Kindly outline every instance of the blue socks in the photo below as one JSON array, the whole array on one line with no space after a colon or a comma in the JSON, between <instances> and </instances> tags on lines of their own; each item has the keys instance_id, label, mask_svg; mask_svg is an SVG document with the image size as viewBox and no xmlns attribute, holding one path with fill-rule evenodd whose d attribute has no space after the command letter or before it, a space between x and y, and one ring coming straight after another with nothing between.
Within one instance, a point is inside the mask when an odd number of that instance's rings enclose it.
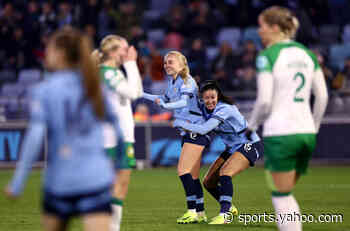
<instances>
[{"instance_id":1,"label":"blue socks","mask_svg":"<svg viewBox=\"0 0 350 231\"><path fill-rule=\"evenodd\" d=\"M212 188L206 188L206 189L220 204L220 196L221 190L221 186L217 185L216 187Z\"/></svg>"},{"instance_id":2,"label":"blue socks","mask_svg":"<svg viewBox=\"0 0 350 231\"><path fill-rule=\"evenodd\" d=\"M202 187L199 179L193 179L196 191L196 212L200 212L204 211L204 196Z\"/></svg>"},{"instance_id":3,"label":"blue socks","mask_svg":"<svg viewBox=\"0 0 350 231\"><path fill-rule=\"evenodd\" d=\"M183 175L181 175L180 178L184 187L187 201L187 205L188 209L196 209L196 189L194 181L191 174L189 173Z\"/></svg>"},{"instance_id":4,"label":"blue socks","mask_svg":"<svg viewBox=\"0 0 350 231\"><path fill-rule=\"evenodd\" d=\"M220 212L220 213L224 213L228 212L231 206L232 199L233 193L233 187L232 180L230 176L224 175L225 176L220 176L219 182L220 180L221 188L220 199L219 199L221 207Z\"/></svg>"}]
</instances>

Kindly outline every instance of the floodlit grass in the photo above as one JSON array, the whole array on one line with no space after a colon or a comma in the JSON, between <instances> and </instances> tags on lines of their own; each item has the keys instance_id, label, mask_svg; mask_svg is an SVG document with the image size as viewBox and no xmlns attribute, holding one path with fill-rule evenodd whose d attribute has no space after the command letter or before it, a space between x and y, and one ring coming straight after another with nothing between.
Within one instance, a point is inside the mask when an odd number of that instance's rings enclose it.
<instances>
[{"instance_id":1,"label":"floodlit grass","mask_svg":"<svg viewBox=\"0 0 350 231\"><path fill-rule=\"evenodd\" d=\"M167 231L180 230L243 230L248 231L259 230L276 230L275 223L251 222L246 225L237 218L230 225L214 226L203 224L180 225L176 224L176 218L185 212L185 198L181 183L177 176L175 168L159 168L133 172L128 198L124 203L122 231L163 230ZM294 194L300 205L303 214L313 214L316 220L320 214L342 214L344 222L332 223L304 223L304 230L319 231L343 231L350 230L350 167L312 167L306 176L302 177L295 190ZM42 173L38 170L33 170L23 195L18 201L10 201L0 195L0 231L35 231L40 230L40 177ZM233 179L234 189L234 196L233 201L239 210L240 214L272 214L273 210L268 189L265 183L263 168L251 168ZM208 217L210 218L218 214L219 204L205 191L205 205ZM12 176L13 170L1 170L0 175L0 187L3 189ZM70 227L74 231L83 230L80 221L74 220ZM202 175L207 170L203 167Z\"/></svg>"}]
</instances>

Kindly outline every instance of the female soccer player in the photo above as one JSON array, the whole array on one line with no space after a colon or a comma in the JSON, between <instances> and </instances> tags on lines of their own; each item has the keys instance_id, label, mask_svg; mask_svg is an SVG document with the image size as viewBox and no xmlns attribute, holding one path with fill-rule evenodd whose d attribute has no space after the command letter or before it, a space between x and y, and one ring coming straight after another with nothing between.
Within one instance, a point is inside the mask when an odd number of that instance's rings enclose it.
<instances>
[{"instance_id":1,"label":"female soccer player","mask_svg":"<svg viewBox=\"0 0 350 231\"><path fill-rule=\"evenodd\" d=\"M262 153L262 146L259 136L253 131L248 138L245 133L247 126L247 122L229 98L223 95L222 91L214 81L207 81L200 90L204 104L202 111L206 122L202 124L195 124L179 119L175 120L173 126L182 128L189 131L202 135L208 134L209 132L213 131L221 137L227 148L212 165L206 175L204 184L207 189L221 205L220 214L212 219L209 224L224 224L228 222L225 218L225 214L229 212L233 215L237 215L238 211L232 204L233 188L232 181L232 177L236 175L250 166L254 166L255 161Z\"/></svg>"},{"instance_id":2,"label":"female soccer player","mask_svg":"<svg viewBox=\"0 0 350 231\"><path fill-rule=\"evenodd\" d=\"M49 145L47 166L44 179L43 220L44 229L48 231L59 231L66 230L70 218L75 215L81 215L83 219L84 230L109 230L111 209L110 203L112 198L110 192L113 184L114 172L110 160L104 151L102 125L107 120L114 123L115 131L120 139L122 135L117 120L102 90L99 73L90 56L92 45L88 38L80 32L73 29L64 29L54 33L49 41L46 51L46 66L53 72L48 80L39 85L32 90L32 100L30 121L28 131L25 137L21 153L21 158L13 178L6 191L8 196L15 197L21 193L32 164L37 159L46 131Z\"/></svg>"},{"instance_id":3,"label":"female soccer player","mask_svg":"<svg viewBox=\"0 0 350 231\"><path fill-rule=\"evenodd\" d=\"M101 42L99 49L94 51L93 56L100 65L100 70L101 76L108 87L109 91L109 96L112 100L112 105L115 112L122 122L121 127L124 134L126 155L116 151L116 144L114 135L110 128L105 127L105 147L107 152L115 159L117 174L113 194L114 197L112 203L113 214L112 219L112 231L119 231L122 217L123 201L127 195L131 172L131 168L135 167L136 163L134 155L134 146L135 141L134 128L135 127L131 105L131 101L141 96L143 92L142 82L136 62L137 56L137 52L133 46L129 46L127 41L122 37L115 35L107 35ZM122 65L127 73L127 79L121 70Z\"/></svg>"},{"instance_id":4,"label":"female soccer player","mask_svg":"<svg viewBox=\"0 0 350 231\"><path fill-rule=\"evenodd\" d=\"M263 11L259 16L259 34L263 43L266 47L259 55L256 62L258 74L257 79L258 89L257 100L249 122L249 129L254 131L264 122L264 131L265 165L267 181L272 191L272 202L277 214L289 214L300 213L298 204L291 193L300 175L306 173L307 167L316 143L316 136L327 105L328 97L323 74L316 57L312 52L301 44L292 40L298 28L299 23L296 17L286 8L274 6ZM290 230L297 231L302 230L301 222L297 218L295 222L277 223L281 231ZM311 91L315 94L315 99L312 113L310 107L310 97Z\"/></svg>"},{"instance_id":5,"label":"female soccer player","mask_svg":"<svg viewBox=\"0 0 350 231\"><path fill-rule=\"evenodd\" d=\"M174 110L174 117L181 119L188 120L194 123L199 123L203 122L202 114L199 108L197 99L198 89L196 82L190 75L186 57L178 51L171 51L164 56L164 68L166 72L170 77L168 82L168 86L164 95L152 95L144 93L143 97L155 102L163 108ZM207 220L204 210L204 205L203 192L199 178L201 154L206 145L210 144L210 137L207 135L203 136L181 130L182 142L182 149L178 165L178 174L182 182L186 195L188 211L181 217L177 219L177 223L182 224L201 222L206 222Z\"/></svg>"}]
</instances>

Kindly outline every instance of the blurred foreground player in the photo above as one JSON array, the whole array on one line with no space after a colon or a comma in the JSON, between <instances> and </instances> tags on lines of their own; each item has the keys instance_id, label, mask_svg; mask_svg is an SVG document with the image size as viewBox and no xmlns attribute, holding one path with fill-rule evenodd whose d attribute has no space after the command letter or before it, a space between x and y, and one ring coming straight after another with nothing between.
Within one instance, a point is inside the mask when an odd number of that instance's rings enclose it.
<instances>
[{"instance_id":1,"label":"blurred foreground player","mask_svg":"<svg viewBox=\"0 0 350 231\"><path fill-rule=\"evenodd\" d=\"M105 231L109 230L111 217L111 189L113 184L114 172L112 164L104 150L102 124L107 121L113 124L115 131L119 138L119 142L123 142L117 118L111 109L101 85L98 70L90 56L92 49L90 40L79 31L72 29L64 29L54 33L50 38L46 51L46 65L52 72L47 80L34 88L31 93L31 111L29 127L24 140L21 153L21 159L11 182L5 191L9 197L17 197L22 192L24 184L33 163L38 157L46 131L49 145L47 165L44 176L43 191L43 226L46 231L62 231L67 229L70 218L77 215L82 217L85 231L91 231L100 230Z\"/></svg>"}]
</instances>

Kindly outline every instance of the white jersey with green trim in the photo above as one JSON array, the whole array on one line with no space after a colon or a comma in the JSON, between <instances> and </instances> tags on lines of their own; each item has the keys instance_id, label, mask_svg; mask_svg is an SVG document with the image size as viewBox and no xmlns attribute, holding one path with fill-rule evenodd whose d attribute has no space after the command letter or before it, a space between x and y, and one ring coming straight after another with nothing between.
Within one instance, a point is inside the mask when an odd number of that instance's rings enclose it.
<instances>
[{"instance_id":1,"label":"white jersey with green trim","mask_svg":"<svg viewBox=\"0 0 350 231\"><path fill-rule=\"evenodd\" d=\"M120 121L121 121L120 126L123 132L125 142L129 142L134 143L135 141L134 129L135 125L133 117L132 109L131 104L131 100L137 98L141 96L143 91L141 79L137 68L136 63L131 63L124 65L129 79L126 79L125 75L120 69L111 67L103 66L103 64L100 68L100 73L103 80L109 89L108 96L111 100L112 106ZM107 126L104 127L105 147L108 148L116 146L116 138L112 129Z\"/></svg>"},{"instance_id":2,"label":"white jersey with green trim","mask_svg":"<svg viewBox=\"0 0 350 231\"><path fill-rule=\"evenodd\" d=\"M257 64L258 78L274 78L271 82L272 87L272 91L268 97L271 97L268 115L264 123L264 127L263 136L275 136L295 134L316 133L320 122L314 122L321 116L316 116L312 114L310 106L310 98L311 92L315 87L318 92L323 92L323 88L324 77L315 55L308 49L301 44L290 40L272 45L261 52L257 58ZM324 111L322 105L319 109L322 119ZM262 86L260 91L267 90Z\"/></svg>"}]
</instances>

